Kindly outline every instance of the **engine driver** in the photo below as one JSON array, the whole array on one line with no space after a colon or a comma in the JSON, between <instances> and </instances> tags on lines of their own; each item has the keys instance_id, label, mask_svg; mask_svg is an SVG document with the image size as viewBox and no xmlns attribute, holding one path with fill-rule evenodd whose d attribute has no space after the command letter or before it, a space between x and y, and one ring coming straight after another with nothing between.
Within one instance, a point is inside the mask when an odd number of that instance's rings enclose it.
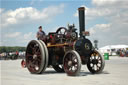
<instances>
[{"instance_id":1,"label":"engine driver","mask_svg":"<svg viewBox=\"0 0 128 85\"><path fill-rule=\"evenodd\" d=\"M36 36L38 40L42 40L45 41L46 39L46 35L44 31L42 30L42 26L39 26L38 30L39 28L39 31L38 31Z\"/></svg>"}]
</instances>

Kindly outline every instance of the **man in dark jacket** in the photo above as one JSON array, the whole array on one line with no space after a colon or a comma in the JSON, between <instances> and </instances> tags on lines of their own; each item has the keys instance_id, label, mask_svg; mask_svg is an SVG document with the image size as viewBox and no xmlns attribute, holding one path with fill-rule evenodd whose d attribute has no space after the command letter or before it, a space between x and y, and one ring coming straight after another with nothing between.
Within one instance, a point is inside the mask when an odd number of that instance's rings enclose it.
<instances>
[{"instance_id":1,"label":"man in dark jacket","mask_svg":"<svg viewBox=\"0 0 128 85\"><path fill-rule=\"evenodd\" d=\"M46 35L44 31L42 30L42 26L39 26L39 31L38 31L36 36L38 40L42 40L45 41L46 37Z\"/></svg>"}]
</instances>

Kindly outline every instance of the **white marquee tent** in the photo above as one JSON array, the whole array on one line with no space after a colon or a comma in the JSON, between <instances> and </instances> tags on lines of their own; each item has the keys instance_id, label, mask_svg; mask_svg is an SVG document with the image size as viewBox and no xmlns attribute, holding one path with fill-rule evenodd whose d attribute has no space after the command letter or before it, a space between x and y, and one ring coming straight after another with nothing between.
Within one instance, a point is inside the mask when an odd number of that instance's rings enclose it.
<instances>
[{"instance_id":1,"label":"white marquee tent","mask_svg":"<svg viewBox=\"0 0 128 85\"><path fill-rule=\"evenodd\" d=\"M124 49L128 48L128 45L109 45L105 46L98 49L102 52L101 53L105 54L103 53L109 53L109 55L115 55L114 51L113 53L112 50L117 51L119 49Z\"/></svg>"}]
</instances>

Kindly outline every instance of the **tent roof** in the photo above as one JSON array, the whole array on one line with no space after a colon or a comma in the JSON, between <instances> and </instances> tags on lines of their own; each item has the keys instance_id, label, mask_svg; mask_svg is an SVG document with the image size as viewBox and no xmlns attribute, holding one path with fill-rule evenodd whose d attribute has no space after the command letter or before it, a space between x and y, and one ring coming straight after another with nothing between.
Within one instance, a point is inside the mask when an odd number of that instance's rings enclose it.
<instances>
[{"instance_id":1,"label":"tent roof","mask_svg":"<svg viewBox=\"0 0 128 85\"><path fill-rule=\"evenodd\" d=\"M98 49L115 49L118 48L116 49L124 48L128 48L128 45L109 45L105 46Z\"/></svg>"}]
</instances>

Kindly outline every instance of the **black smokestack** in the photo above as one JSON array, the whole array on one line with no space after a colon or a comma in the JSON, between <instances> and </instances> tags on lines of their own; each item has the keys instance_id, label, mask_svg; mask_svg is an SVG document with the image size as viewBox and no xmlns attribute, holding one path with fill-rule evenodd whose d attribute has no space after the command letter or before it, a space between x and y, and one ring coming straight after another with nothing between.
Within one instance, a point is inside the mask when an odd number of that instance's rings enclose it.
<instances>
[{"instance_id":1,"label":"black smokestack","mask_svg":"<svg viewBox=\"0 0 128 85\"><path fill-rule=\"evenodd\" d=\"M84 13L85 9L84 7L80 7L79 9L78 7L79 15L79 26L80 30L79 28L80 32L80 37L84 36L83 35L82 31L83 33L85 30L85 11Z\"/></svg>"}]
</instances>

